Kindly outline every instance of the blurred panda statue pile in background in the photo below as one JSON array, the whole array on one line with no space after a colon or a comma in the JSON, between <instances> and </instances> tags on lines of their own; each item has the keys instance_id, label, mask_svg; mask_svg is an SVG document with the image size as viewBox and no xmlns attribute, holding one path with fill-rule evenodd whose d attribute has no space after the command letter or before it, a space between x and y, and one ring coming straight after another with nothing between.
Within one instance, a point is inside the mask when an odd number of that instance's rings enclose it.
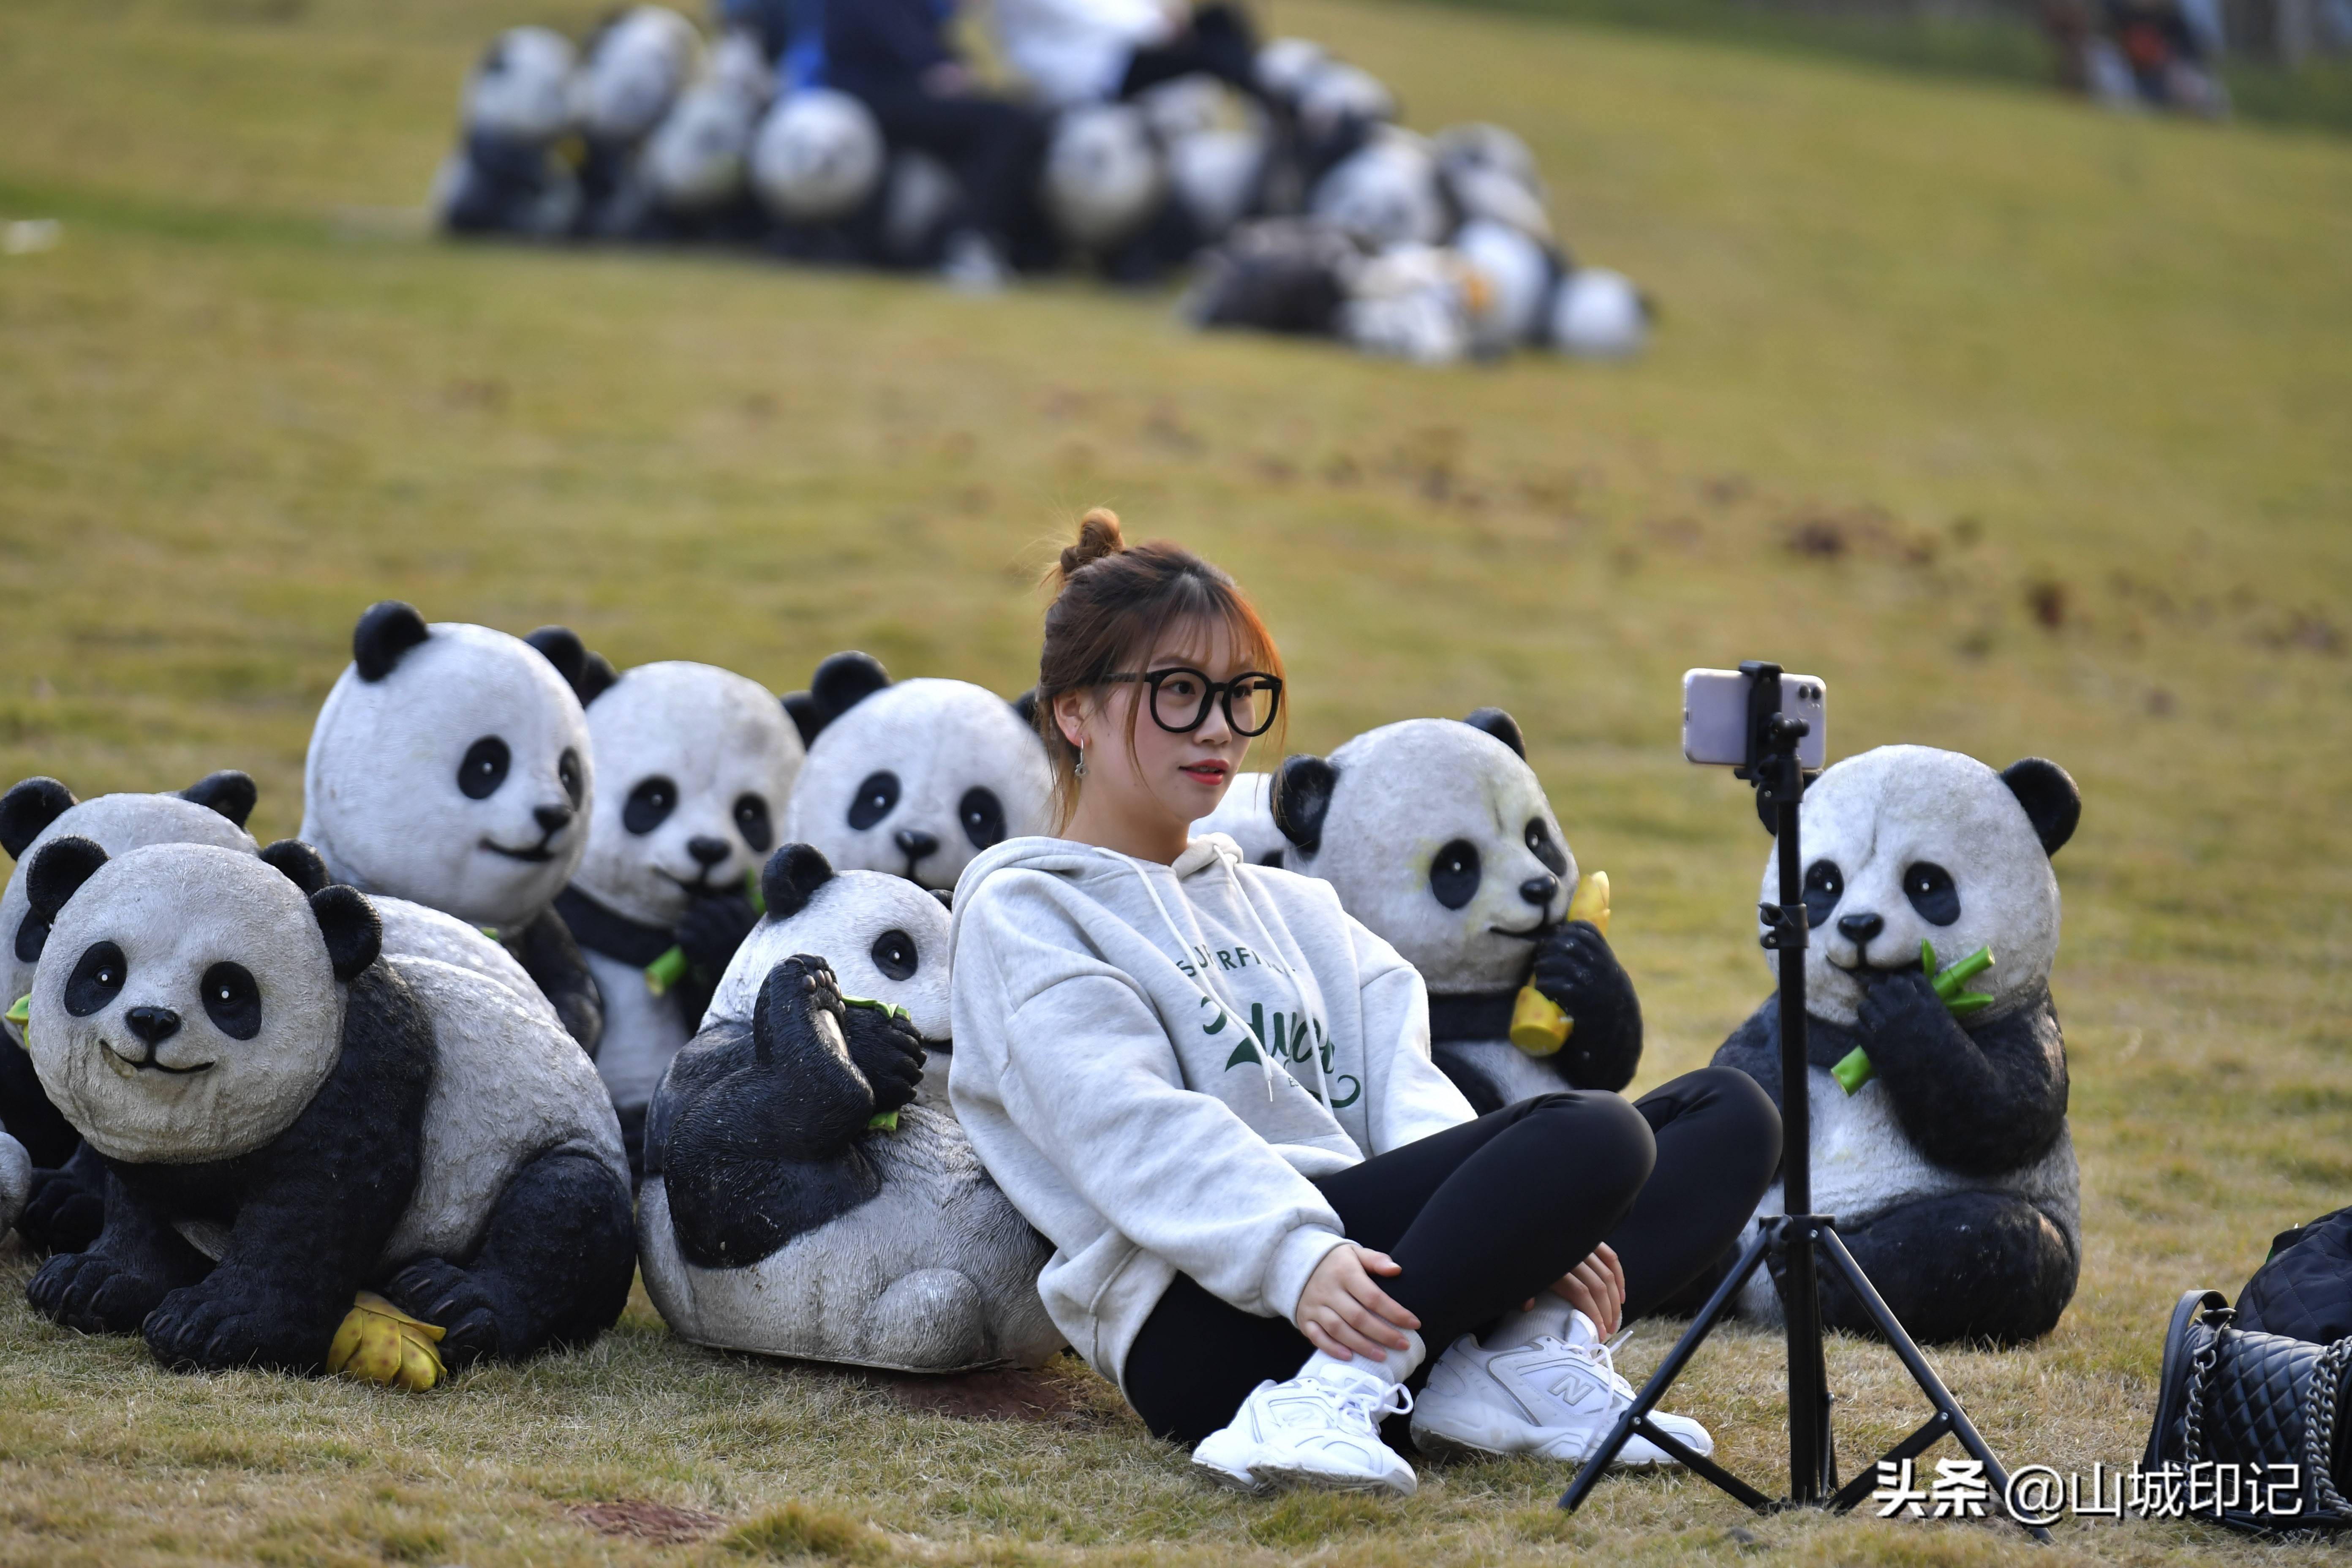
<instances>
[{"instance_id":1,"label":"blurred panda statue pile in background","mask_svg":"<svg viewBox=\"0 0 2352 1568\"><path fill-rule=\"evenodd\" d=\"M545 239L569 235L581 219L582 200L576 150L562 145L574 128L573 78L577 61L572 42L548 28L526 26L502 33L469 75L461 98L461 145L442 166L429 204L437 224L450 234L502 234Z\"/></svg>"},{"instance_id":2,"label":"blurred panda statue pile in background","mask_svg":"<svg viewBox=\"0 0 2352 1568\"><path fill-rule=\"evenodd\" d=\"M1030 723L1027 695L1014 704L966 681L925 678L893 683L879 662L860 652L833 655L817 668L808 691L784 700L808 743L807 758L793 784L783 837L814 847L835 868L875 870L906 878L946 899L972 857L1004 838L1045 832L1051 782L1043 747Z\"/></svg>"},{"instance_id":3,"label":"blurred panda statue pile in background","mask_svg":"<svg viewBox=\"0 0 2352 1568\"><path fill-rule=\"evenodd\" d=\"M646 1106L669 1061L698 1027L712 990L757 919L748 887L776 840L776 827L803 756L803 743L779 700L753 680L709 665L670 660L635 667L587 697L586 720L598 788L579 868L554 907L583 953L603 1003L604 1022L595 1064L615 1107L633 1172L640 1166Z\"/></svg>"},{"instance_id":4,"label":"blurred panda statue pile in background","mask_svg":"<svg viewBox=\"0 0 2352 1568\"><path fill-rule=\"evenodd\" d=\"M2068 1068L2049 982L2060 938L2060 894L2050 858L2071 837L2081 816L2078 788L2055 763L2027 758L1999 773L1962 753L1896 744L1837 763L1806 790L1801 818L1811 943L1805 952L1813 1207L1838 1217L1838 1232L1906 1329L1923 1343L2032 1340L2053 1328L2074 1294L2080 1260L2080 1181L2067 1125ZM1716 1053L1714 1064L1745 1069L1781 1102L1777 997L1765 1003ZM1871 1334L1874 1324L1841 1280L1822 1275L1821 1312L1829 1327ZM1930 982L1925 943L1941 972L1986 949L1992 963L1949 1003ZM1741 1298L1742 1311L1774 1321L1780 1312L1773 1279L1759 1271ZM1762 898L1777 900L1777 863L1768 858ZM1781 1212L1777 1184L1758 1212Z\"/></svg>"},{"instance_id":5,"label":"blurred panda statue pile in background","mask_svg":"<svg viewBox=\"0 0 2352 1568\"><path fill-rule=\"evenodd\" d=\"M257 854L208 844L159 844L110 857L95 840L68 835L47 842L27 866L28 904L50 930L34 980L26 1037L41 1084L109 1169L104 1231L89 1250L51 1257L26 1287L42 1315L82 1332L142 1333L159 1363L180 1371L255 1366L321 1371L370 1290L415 1321L420 1355L438 1368L592 1341L616 1319L628 1293L635 1251L625 1167L614 1114L591 1066L547 1012L477 973L430 959L384 955L371 900L350 887L325 885L317 857L298 844Z\"/></svg>"},{"instance_id":6,"label":"blurred panda statue pile in background","mask_svg":"<svg viewBox=\"0 0 2352 1568\"><path fill-rule=\"evenodd\" d=\"M990 1180L946 1103L949 917L938 900L900 877L833 868L815 848L796 843L777 850L761 875L767 915L730 966L701 1031L669 1067L647 1121L639 1257L648 1296L680 1337L718 1347L916 1372L947 1373L1002 1363L1038 1365L1062 1348L1034 1286L1051 1249Z\"/></svg>"},{"instance_id":7,"label":"blurred panda statue pile in background","mask_svg":"<svg viewBox=\"0 0 2352 1568\"><path fill-rule=\"evenodd\" d=\"M306 759L302 839L316 849L337 881L424 906L487 930L534 981L572 1036L593 1057L602 1031L603 1005L593 977L552 902L570 880L587 846L586 818L593 807L593 753L579 692L610 682L611 668L562 626L543 627L525 640L481 626L426 623L411 605L387 600L366 610L353 629L353 657L319 711Z\"/></svg>"}]
</instances>

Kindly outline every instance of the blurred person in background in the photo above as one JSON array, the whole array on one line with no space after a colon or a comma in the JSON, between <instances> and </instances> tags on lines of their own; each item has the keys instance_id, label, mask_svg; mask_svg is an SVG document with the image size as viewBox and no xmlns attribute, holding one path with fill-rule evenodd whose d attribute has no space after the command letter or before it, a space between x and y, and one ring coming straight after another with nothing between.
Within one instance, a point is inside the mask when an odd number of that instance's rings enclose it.
<instances>
[{"instance_id":1,"label":"blurred person in background","mask_svg":"<svg viewBox=\"0 0 2352 1568\"><path fill-rule=\"evenodd\" d=\"M1010 66L1024 79L1040 105L1051 109L1131 96L1163 82L1195 74L1212 75L1244 91L1254 92L1256 40L1247 17L1234 5L1215 3L1195 8L1182 0L993 0L992 17L998 44Z\"/></svg>"}]
</instances>

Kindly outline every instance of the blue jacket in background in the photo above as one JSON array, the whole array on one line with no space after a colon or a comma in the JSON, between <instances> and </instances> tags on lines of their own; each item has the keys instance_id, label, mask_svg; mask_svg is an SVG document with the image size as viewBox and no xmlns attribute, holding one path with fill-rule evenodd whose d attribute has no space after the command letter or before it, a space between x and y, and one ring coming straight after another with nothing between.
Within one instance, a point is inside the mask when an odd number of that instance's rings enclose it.
<instances>
[{"instance_id":1,"label":"blue jacket in background","mask_svg":"<svg viewBox=\"0 0 2352 1568\"><path fill-rule=\"evenodd\" d=\"M823 68L827 84L853 93L901 92L918 89L922 76L934 67L957 58L943 35L952 10L952 0L816 0L822 6Z\"/></svg>"}]
</instances>

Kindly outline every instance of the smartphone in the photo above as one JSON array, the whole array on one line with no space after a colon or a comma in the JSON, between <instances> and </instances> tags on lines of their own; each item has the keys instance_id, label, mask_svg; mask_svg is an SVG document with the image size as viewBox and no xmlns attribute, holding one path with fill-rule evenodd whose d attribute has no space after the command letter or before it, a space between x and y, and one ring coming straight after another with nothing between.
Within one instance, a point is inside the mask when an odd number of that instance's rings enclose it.
<instances>
[{"instance_id":1,"label":"smartphone","mask_svg":"<svg viewBox=\"0 0 2352 1568\"><path fill-rule=\"evenodd\" d=\"M1736 669L1687 669L1683 680L1683 748L1685 760L1694 763L1740 766L1748 763L1749 679ZM1809 728L1798 745L1799 765L1805 770L1817 771L1826 766L1825 684L1817 677L1784 673L1781 677L1780 711L1805 721Z\"/></svg>"}]
</instances>

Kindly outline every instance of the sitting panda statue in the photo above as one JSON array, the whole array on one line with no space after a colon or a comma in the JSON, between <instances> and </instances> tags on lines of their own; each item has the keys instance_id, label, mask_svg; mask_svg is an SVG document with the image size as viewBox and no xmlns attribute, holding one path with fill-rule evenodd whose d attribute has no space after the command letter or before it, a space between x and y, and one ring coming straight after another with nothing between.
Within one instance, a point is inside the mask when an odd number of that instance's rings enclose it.
<instances>
[{"instance_id":1,"label":"sitting panda statue","mask_svg":"<svg viewBox=\"0 0 2352 1568\"><path fill-rule=\"evenodd\" d=\"M596 1063L620 1119L634 1171L640 1166L646 1108L665 1068L698 1027L713 987L757 919L747 885L775 842L775 826L804 753L794 725L772 692L744 677L702 663L667 661L635 667L589 700L585 711L598 791L579 870L554 907L582 950L604 1004L604 1028Z\"/></svg>"},{"instance_id":2,"label":"sitting panda statue","mask_svg":"<svg viewBox=\"0 0 2352 1568\"><path fill-rule=\"evenodd\" d=\"M2028 758L2000 773L1959 752L1896 744L1834 764L1806 790L1801 818L1811 940L1805 957L1813 1208L1838 1216L1838 1232L1906 1330L1923 1343L2032 1340L2052 1330L2074 1294L2080 1258L2080 1184L2066 1120L2068 1079L2063 1039L2048 983L2060 936L2060 896L2050 857L2070 838L2081 814L2077 786L2056 763ZM1781 1103L1778 999L1768 1000L1716 1053L1714 1064L1743 1068ZM1923 941L1944 967L1989 947L1993 965L1968 984L1991 1003L1956 1017L1922 969ZM1830 1326L1869 1334L1874 1325L1840 1279L1821 1276L1822 1316ZM1777 1321L1780 1305L1772 1279L1759 1271L1740 1299L1743 1312ZM1851 1095L1831 1070L1859 1047L1872 1075ZM1767 858L1762 898L1778 901L1778 861ZM1777 1184L1759 1205L1759 1215L1781 1212Z\"/></svg>"},{"instance_id":3,"label":"sitting panda statue","mask_svg":"<svg viewBox=\"0 0 2352 1568\"><path fill-rule=\"evenodd\" d=\"M980 851L1003 840L1045 831L1051 781L1042 744L1032 727L1030 698L1010 703L975 685L952 679L919 679L893 683L879 662L862 653L842 653L821 664L807 691L785 699L808 743L807 758L793 784L784 826L785 839L813 845L835 868L876 870L904 877L947 898L966 864Z\"/></svg>"},{"instance_id":4,"label":"sitting panda statue","mask_svg":"<svg viewBox=\"0 0 2352 1568\"><path fill-rule=\"evenodd\" d=\"M562 626L541 627L526 641L478 625L427 624L411 605L387 600L366 610L353 629L353 659L331 689L316 720L306 761L302 839L319 850L336 881L420 904L490 931L542 990L571 1034L593 1057L601 1037L603 1004L591 972L553 903L576 869L589 840L584 824L593 805L593 759L581 694L592 695L611 679L610 668Z\"/></svg>"},{"instance_id":5,"label":"sitting panda statue","mask_svg":"<svg viewBox=\"0 0 2352 1568\"><path fill-rule=\"evenodd\" d=\"M159 843L197 842L252 853L257 847L244 826L258 795L249 775L222 770L177 793L121 793L79 801L62 783L48 777L26 778L0 797L0 841L16 865L0 899L0 990L10 1004L27 997L49 928L31 908L25 872L33 855L54 838L74 835L94 840L111 855ZM33 1167L24 1205L12 1220L26 1246L36 1251L79 1251L96 1238L103 1216L104 1163L46 1096L26 1052L22 1025L13 1016L0 1023L0 1127L22 1147Z\"/></svg>"},{"instance_id":6,"label":"sitting panda statue","mask_svg":"<svg viewBox=\"0 0 2352 1568\"><path fill-rule=\"evenodd\" d=\"M1332 882L1344 909L1412 963L1428 986L1433 1058L1480 1114L1559 1089L1622 1089L1633 1077L1643 1048L1642 1015L1633 984L1596 926L1563 918L1578 881L1576 864L1509 714L1484 708L1465 721L1411 720L1376 729L1342 744L1328 760L1306 754L1285 760L1274 800L1276 821L1292 847L1286 867ZM1564 1047L1546 1058L1531 1057L1509 1043L1509 1024L1517 992L1531 984L1575 1022Z\"/></svg>"},{"instance_id":7,"label":"sitting panda statue","mask_svg":"<svg viewBox=\"0 0 2352 1568\"><path fill-rule=\"evenodd\" d=\"M68 836L46 844L27 868L30 905L51 928L34 985L26 1034L42 1085L109 1165L106 1226L92 1248L51 1258L27 1285L27 1300L47 1318L85 1332L142 1333L160 1363L187 1371L257 1364L316 1371L362 1287L445 1331L439 1352L453 1366L592 1340L617 1318L630 1288L634 1250L625 1165L613 1113L591 1065L547 1013L476 973L429 959L382 957L378 917L366 896L346 886L307 887L319 863L196 844L159 844L110 858L94 840Z\"/></svg>"},{"instance_id":8,"label":"sitting panda statue","mask_svg":"<svg viewBox=\"0 0 2352 1568\"><path fill-rule=\"evenodd\" d=\"M681 1338L723 1348L908 1371L947 1373L1002 1363L1038 1365L1062 1348L1034 1285L1051 1249L990 1179L947 1105L943 1072L924 1069L947 1047L949 920L940 903L908 880L864 870L835 872L815 848L795 843L775 852L762 874L767 915L723 978L701 1033L677 1057L652 1103L640 1203L640 1261L648 1296Z\"/></svg>"}]
</instances>

